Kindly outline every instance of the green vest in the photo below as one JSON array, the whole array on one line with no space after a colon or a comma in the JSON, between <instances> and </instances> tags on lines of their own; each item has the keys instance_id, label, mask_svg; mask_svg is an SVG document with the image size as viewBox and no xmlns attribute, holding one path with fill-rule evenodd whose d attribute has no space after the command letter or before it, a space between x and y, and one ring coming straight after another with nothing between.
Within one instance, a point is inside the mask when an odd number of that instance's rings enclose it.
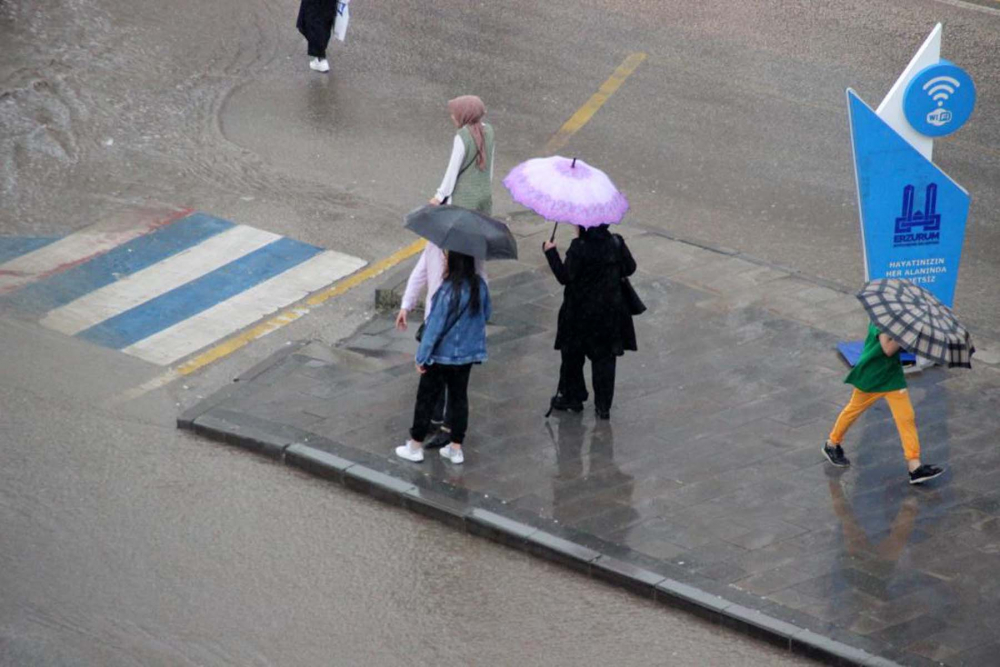
<instances>
[{"instance_id":1,"label":"green vest","mask_svg":"<svg viewBox=\"0 0 1000 667\"><path fill-rule=\"evenodd\" d=\"M494 137L494 131L491 125L483 123L484 133L485 169L481 170L477 166L475 157L477 153L475 142L468 127L462 127L458 133L465 146L465 158L460 168L465 170L458 177L449 203L458 206L479 211L492 216L492 187L491 183Z\"/></svg>"},{"instance_id":2,"label":"green vest","mask_svg":"<svg viewBox=\"0 0 1000 667\"><path fill-rule=\"evenodd\" d=\"M845 383L851 384L861 391L868 393L879 393L905 389L907 386L900 359L899 351L891 357L886 356L879 341L879 330L874 324L870 324L868 333L860 359L845 379Z\"/></svg>"}]
</instances>

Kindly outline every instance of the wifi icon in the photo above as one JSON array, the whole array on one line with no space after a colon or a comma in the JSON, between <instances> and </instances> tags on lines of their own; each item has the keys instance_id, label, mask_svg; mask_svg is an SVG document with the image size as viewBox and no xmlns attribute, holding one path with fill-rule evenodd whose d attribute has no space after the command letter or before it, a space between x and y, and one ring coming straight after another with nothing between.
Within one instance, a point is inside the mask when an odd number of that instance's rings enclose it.
<instances>
[{"instance_id":1,"label":"wifi icon","mask_svg":"<svg viewBox=\"0 0 1000 667\"><path fill-rule=\"evenodd\" d=\"M942 107L947 100L952 96L962 84L956 79L949 76L937 76L932 79L923 85L922 88L936 103L938 107Z\"/></svg>"},{"instance_id":2,"label":"wifi icon","mask_svg":"<svg viewBox=\"0 0 1000 667\"><path fill-rule=\"evenodd\" d=\"M970 117L975 104L976 92L972 79L963 69L947 61L941 61L918 72L908 83L903 101L903 112L909 123L917 132L929 137L939 137L948 135L960 128Z\"/></svg>"}]
</instances>

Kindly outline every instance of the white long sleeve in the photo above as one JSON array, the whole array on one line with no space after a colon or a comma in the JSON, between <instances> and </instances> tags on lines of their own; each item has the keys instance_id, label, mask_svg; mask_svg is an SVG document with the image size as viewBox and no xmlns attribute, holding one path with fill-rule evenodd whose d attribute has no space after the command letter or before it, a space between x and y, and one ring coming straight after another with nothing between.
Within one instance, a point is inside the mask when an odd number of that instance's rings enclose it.
<instances>
[{"instance_id":1,"label":"white long sleeve","mask_svg":"<svg viewBox=\"0 0 1000 667\"><path fill-rule=\"evenodd\" d=\"M460 136L456 134L454 139L452 153L444 177L440 186L436 193L436 197L442 201L453 193L459 172L465 159L465 146Z\"/></svg>"},{"instance_id":2,"label":"white long sleeve","mask_svg":"<svg viewBox=\"0 0 1000 667\"><path fill-rule=\"evenodd\" d=\"M428 285L428 280L427 257L429 245L424 248L416 265L412 271L408 279L402 300L401 308L409 312L415 308L422 290Z\"/></svg>"}]
</instances>

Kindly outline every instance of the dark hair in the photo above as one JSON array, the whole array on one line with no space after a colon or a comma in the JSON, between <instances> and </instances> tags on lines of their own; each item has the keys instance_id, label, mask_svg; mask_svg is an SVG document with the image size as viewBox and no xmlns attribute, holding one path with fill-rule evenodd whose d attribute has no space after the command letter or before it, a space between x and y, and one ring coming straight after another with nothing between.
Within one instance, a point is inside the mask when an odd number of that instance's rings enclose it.
<instances>
[{"instance_id":1,"label":"dark hair","mask_svg":"<svg viewBox=\"0 0 1000 667\"><path fill-rule=\"evenodd\" d=\"M447 256L447 271L446 280L451 283L452 289L450 308L452 314L458 309L463 283L468 283L470 290L470 298L469 305L471 313L478 313L480 309L479 277L476 271L474 257L452 251L448 251Z\"/></svg>"},{"instance_id":2,"label":"dark hair","mask_svg":"<svg viewBox=\"0 0 1000 667\"><path fill-rule=\"evenodd\" d=\"M589 228L580 227L580 237L586 240L593 238L598 238L604 235L605 232L610 233L609 226L610 225L604 224Z\"/></svg>"}]
</instances>

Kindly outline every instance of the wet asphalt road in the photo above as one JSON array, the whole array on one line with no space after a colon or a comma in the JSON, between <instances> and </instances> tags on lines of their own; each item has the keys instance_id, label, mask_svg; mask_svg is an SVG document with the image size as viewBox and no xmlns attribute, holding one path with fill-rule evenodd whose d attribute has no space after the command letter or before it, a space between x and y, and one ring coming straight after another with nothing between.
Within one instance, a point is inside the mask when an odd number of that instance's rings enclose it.
<instances>
[{"instance_id":1,"label":"wet asphalt road","mask_svg":"<svg viewBox=\"0 0 1000 667\"><path fill-rule=\"evenodd\" d=\"M938 142L936 159L975 196L957 303L975 330L1000 332L1000 292L996 291L1000 167L997 74L1000 8L926 0L749 3L586 0L505 3L358 1L347 46L333 45L333 75L311 73L294 27L295 1L0 0L0 235L63 235L114 213L153 201L186 206L370 259L381 258L413 240L399 229L399 216L431 195L440 177L452 133L442 108L447 98L473 90L485 99L499 134L498 174L534 154L630 52L645 51L650 58L566 148L605 167L631 198L633 222L734 249L854 286L860 278L860 257L843 91L850 84L870 103L878 102L936 20L945 21L945 56L967 67L979 85L979 111L955 138ZM160 372L146 363L59 337L0 311L0 664L468 664L537 664L598 664L635 657L634 664L783 664L780 654L541 563L450 531L233 451L173 432L175 413L292 338L339 340L363 320L372 294L363 288L193 377L110 411L101 401ZM515 209L497 189L498 212Z\"/></svg>"}]
</instances>

